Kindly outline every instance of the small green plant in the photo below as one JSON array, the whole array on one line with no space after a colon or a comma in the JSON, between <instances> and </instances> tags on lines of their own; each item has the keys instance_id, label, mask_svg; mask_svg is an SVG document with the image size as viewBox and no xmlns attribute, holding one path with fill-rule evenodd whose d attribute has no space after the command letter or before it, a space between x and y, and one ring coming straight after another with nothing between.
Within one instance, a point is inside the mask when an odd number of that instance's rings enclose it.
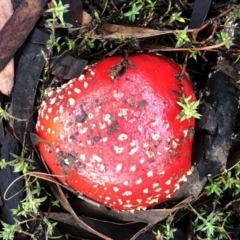
<instances>
[{"instance_id":1,"label":"small green plant","mask_svg":"<svg viewBox=\"0 0 240 240\"><path fill-rule=\"evenodd\" d=\"M29 236L34 240L34 234L30 234L27 230L23 230L22 226L24 225L28 228L28 222L33 221L40 220L45 224L47 237L51 237L53 233L53 229L56 224L51 222L43 216L39 214L39 208L43 202L45 202L48 196L42 196L40 195L43 190L39 183L38 179L28 176L29 172L35 169L33 165L34 161L29 158L25 158L23 155L19 156L12 154L14 158L11 162L7 162L3 159L0 160L0 169L2 169L9 165L13 167L14 172L20 172L24 175L22 176L25 180L25 198L21 201L19 205L16 209L12 209L12 213L14 217L14 224L10 225L1 221L2 225L2 229L0 232L0 238L4 240L10 240L14 239L14 235L19 232ZM8 196L8 190L15 183L13 182L6 191L4 195L4 199L8 199L13 196ZM25 220L17 220L19 219L27 219ZM54 202L57 204L57 201Z\"/></svg>"},{"instance_id":2,"label":"small green plant","mask_svg":"<svg viewBox=\"0 0 240 240\"><path fill-rule=\"evenodd\" d=\"M12 116L9 112L8 114L7 107L6 105L5 109L4 109L0 107L0 120L4 119L7 120L14 119L12 120L21 121L27 121L27 119L22 119Z\"/></svg>"},{"instance_id":3,"label":"small green plant","mask_svg":"<svg viewBox=\"0 0 240 240\"><path fill-rule=\"evenodd\" d=\"M182 17L181 16L182 12L174 12L176 13L172 13L171 15L168 23L172 23L176 21L183 23L185 23L185 19Z\"/></svg>"},{"instance_id":4,"label":"small green plant","mask_svg":"<svg viewBox=\"0 0 240 240\"><path fill-rule=\"evenodd\" d=\"M171 215L170 214L166 220L165 224L160 226L160 229L156 230L158 231L153 231L153 233L155 236L156 240L168 240L173 239L174 235L174 233L177 229L172 226L173 216Z\"/></svg>"},{"instance_id":5,"label":"small green plant","mask_svg":"<svg viewBox=\"0 0 240 240\"><path fill-rule=\"evenodd\" d=\"M63 5L62 1L60 0L58 2L54 0L52 1L53 7L46 10L46 13L50 13L51 15L51 17L46 20L45 23L46 28L50 30L50 34L51 33L48 41L47 42L47 48L51 55L52 50L55 46L56 47L58 52L62 51L61 50L61 46L62 46L60 43L61 37L56 37L55 32L57 27L58 28L68 28L72 27L72 25L64 22L64 14L69 11L68 8L69 8L69 4L67 4Z\"/></svg>"},{"instance_id":6,"label":"small green plant","mask_svg":"<svg viewBox=\"0 0 240 240\"><path fill-rule=\"evenodd\" d=\"M216 44L224 43L224 46L228 49L232 46L234 45L232 41L232 39L227 32L223 31L219 32L221 33L217 33L217 37Z\"/></svg>"},{"instance_id":7,"label":"small green plant","mask_svg":"<svg viewBox=\"0 0 240 240\"><path fill-rule=\"evenodd\" d=\"M182 46L188 42L190 42L190 40L187 34L188 30L188 26L186 27L182 30L177 30L176 33L177 42L175 46L177 49L177 47L181 47Z\"/></svg>"},{"instance_id":8,"label":"small green plant","mask_svg":"<svg viewBox=\"0 0 240 240\"><path fill-rule=\"evenodd\" d=\"M226 212L215 211L213 210L209 212L209 210L205 208L201 207L199 208L195 208L190 204L189 203L188 208L188 209L193 212L196 217L193 223L193 227L195 235L196 235L197 239L207 239L205 240L217 239L221 240L222 239L228 239L228 235L225 229L227 226L228 220L231 214L230 210Z\"/></svg>"},{"instance_id":9,"label":"small green plant","mask_svg":"<svg viewBox=\"0 0 240 240\"><path fill-rule=\"evenodd\" d=\"M195 101L191 102L190 103L191 97L192 96L187 97L184 97L180 99L181 100L176 103L182 107L182 110L178 116L177 114L177 119L181 119L179 120L182 121L188 119L192 117L199 119L201 116L202 115L197 112L197 108L198 108L200 104L200 100Z\"/></svg>"},{"instance_id":10,"label":"small green plant","mask_svg":"<svg viewBox=\"0 0 240 240\"><path fill-rule=\"evenodd\" d=\"M134 22L136 19L136 15L139 15L140 14L140 10L141 10L143 6L142 4L138 5L135 3L134 4L133 2L132 7L128 12L123 14L123 15L129 19L129 21Z\"/></svg>"},{"instance_id":11,"label":"small green plant","mask_svg":"<svg viewBox=\"0 0 240 240\"><path fill-rule=\"evenodd\" d=\"M189 58L193 58L197 63L198 56L201 56L202 53L199 51L189 50L190 53Z\"/></svg>"},{"instance_id":12,"label":"small green plant","mask_svg":"<svg viewBox=\"0 0 240 240\"><path fill-rule=\"evenodd\" d=\"M49 24L53 23L55 27L60 27L64 28L69 27L69 24L66 24L64 20L64 14L69 11L69 4L67 4L63 5L62 1L60 0L57 2L54 0L52 0L52 4L55 6L45 11L52 14L52 18L48 19L47 22ZM60 24L57 22L60 21Z\"/></svg>"}]
</instances>

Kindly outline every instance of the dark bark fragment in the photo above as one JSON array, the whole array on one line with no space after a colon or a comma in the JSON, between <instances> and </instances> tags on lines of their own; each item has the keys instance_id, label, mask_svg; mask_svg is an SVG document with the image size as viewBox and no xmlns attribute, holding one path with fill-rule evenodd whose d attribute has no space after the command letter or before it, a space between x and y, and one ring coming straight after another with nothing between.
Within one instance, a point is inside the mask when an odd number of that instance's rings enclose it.
<instances>
[{"instance_id":1,"label":"dark bark fragment","mask_svg":"<svg viewBox=\"0 0 240 240\"><path fill-rule=\"evenodd\" d=\"M48 1L46 0L23 0L18 6L10 18L0 32L0 53L1 51L0 58L0 71L2 70L14 55L19 48L27 37L38 20L44 8Z\"/></svg>"},{"instance_id":2,"label":"dark bark fragment","mask_svg":"<svg viewBox=\"0 0 240 240\"><path fill-rule=\"evenodd\" d=\"M15 180L21 176L21 173L17 173L13 171L13 167L11 166L6 166L5 168L0 171L0 190L3 203L1 207L1 220L9 224L14 224L14 223L13 215L11 210L17 208L20 202L23 198L23 181L21 180L15 181ZM18 141L11 136L10 133L7 132L6 136L2 144L1 153L1 159L5 159L6 162L10 162L15 158L10 154L12 153L18 155L20 154L20 149ZM7 193L6 195L7 201L5 198L4 200L4 195L7 189L8 189ZM14 182L14 183L8 190L9 185L13 183ZM14 216L16 219L20 219L16 216Z\"/></svg>"},{"instance_id":3,"label":"dark bark fragment","mask_svg":"<svg viewBox=\"0 0 240 240\"><path fill-rule=\"evenodd\" d=\"M30 39L30 41L25 48L22 55L17 68L15 83L14 88L12 94L12 115L18 118L23 119L28 119L28 122L22 121L14 121L13 125L13 129L15 134L20 141L23 142L24 137L26 130L33 131L33 124L31 115L33 114L33 109L37 87L39 80L45 61L42 55L41 56L41 51L46 51L45 44L49 36L37 29L35 29Z\"/></svg>"},{"instance_id":4,"label":"dark bark fragment","mask_svg":"<svg viewBox=\"0 0 240 240\"><path fill-rule=\"evenodd\" d=\"M66 53L63 54L55 59L52 63L50 67L51 73L56 76L63 79L71 79L80 76L88 61L87 61L83 59L77 59Z\"/></svg>"},{"instance_id":5,"label":"dark bark fragment","mask_svg":"<svg viewBox=\"0 0 240 240\"><path fill-rule=\"evenodd\" d=\"M239 91L228 81L228 76L220 71L218 71L213 74L208 83L208 87L210 94L204 98L201 107L202 118L197 122L195 148L193 158L194 162L197 163L197 168L201 179L207 176L214 176L223 172L226 168L227 159L231 142L231 137L235 123L238 106Z\"/></svg>"}]
</instances>

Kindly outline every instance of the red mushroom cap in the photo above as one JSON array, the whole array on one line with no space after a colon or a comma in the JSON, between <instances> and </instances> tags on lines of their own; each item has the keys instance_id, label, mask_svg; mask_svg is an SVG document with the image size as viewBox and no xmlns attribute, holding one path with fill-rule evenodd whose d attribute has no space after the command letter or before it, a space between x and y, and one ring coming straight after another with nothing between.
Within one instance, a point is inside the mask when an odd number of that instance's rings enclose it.
<instances>
[{"instance_id":1,"label":"red mushroom cap","mask_svg":"<svg viewBox=\"0 0 240 240\"><path fill-rule=\"evenodd\" d=\"M120 211L129 210L142 210L167 200L179 189L181 183L186 177L191 168L191 156L193 139L190 133L196 123L193 118L182 121L176 118L182 109L177 103L182 91L194 101L195 97L190 81L185 74L180 82L177 76L181 73L181 68L173 61L165 57L148 54L136 54L128 57L124 64L123 58L119 56L110 57L94 65L88 67L81 76L68 82L58 89L48 93L40 108L36 129L36 133L46 142L39 143L39 151L53 173L58 176L60 181L68 185L73 189L96 201Z\"/></svg>"}]
</instances>

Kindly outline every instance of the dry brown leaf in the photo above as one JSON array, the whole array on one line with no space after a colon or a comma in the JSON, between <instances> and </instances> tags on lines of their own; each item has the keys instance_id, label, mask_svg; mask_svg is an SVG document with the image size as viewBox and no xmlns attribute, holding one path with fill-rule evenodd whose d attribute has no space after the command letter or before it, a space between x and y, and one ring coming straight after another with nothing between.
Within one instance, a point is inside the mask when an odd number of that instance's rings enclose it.
<instances>
[{"instance_id":1,"label":"dry brown leaf","mask_svg":"<svg viewBox=\"0 0 240 240\"><path fill-rule=\"evenodd\" d=\"M13 86L14 72L14 62L12 58L10 61L0 73L0 90L3 94L8 95L9 95L11 91ZM0 30L2 29L5 24L11 16L13 12L13 7L11 1L12 0L8 0L4 1L0 1Z\"/></svg>"},{"instance_id":2,"label":"dry brown leaf","mask_svg":"<svg viewBox=\"0 0 240 240\"><path fill-rule=\"evenodd\" d=\"M144 38L157 36L172 33L174 33L174 31L163 31L151 29L150 28L136 27L120 25L106 23L104 23L101 29L102 33L101 35L94 34L90 36L93 38L100 39L104 37L105 38L111 38L115 39L121 37L128 38L132 37L139 38Z\"/></svg>"}]
</instances>

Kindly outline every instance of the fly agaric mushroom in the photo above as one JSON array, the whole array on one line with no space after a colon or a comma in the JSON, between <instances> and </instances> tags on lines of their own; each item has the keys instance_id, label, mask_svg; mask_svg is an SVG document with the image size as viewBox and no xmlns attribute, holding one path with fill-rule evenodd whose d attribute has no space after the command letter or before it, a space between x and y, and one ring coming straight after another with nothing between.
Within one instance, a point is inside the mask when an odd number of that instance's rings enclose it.
<instances>
[{"instance_id":1,"label":"fly agaric mushroom","mask_svg":"<svg viewBox=\"0 0 240 240\"><path fill-rule=\"evenodd\" d=\"M38 145L41 155L51 170L61 182L91 199L120 211L133 210L142 210L167 200L179 189L181 182L185 180L187 174L191 172L191 157L193 138L191 133L196 121L192 118L182 121L177 118L182 109L177 103L182 95L189 97L194 101L195 97L190 81L185 75L180 79L181 68L174 62L166 57L147 54L134 54L125 59L119 56L110 57L94 65L87 67L81 76L68 82L55 91L51 91L47 94L40 108L36 129L38 136L43 139Z\"/></svg>"}]
</instances>

